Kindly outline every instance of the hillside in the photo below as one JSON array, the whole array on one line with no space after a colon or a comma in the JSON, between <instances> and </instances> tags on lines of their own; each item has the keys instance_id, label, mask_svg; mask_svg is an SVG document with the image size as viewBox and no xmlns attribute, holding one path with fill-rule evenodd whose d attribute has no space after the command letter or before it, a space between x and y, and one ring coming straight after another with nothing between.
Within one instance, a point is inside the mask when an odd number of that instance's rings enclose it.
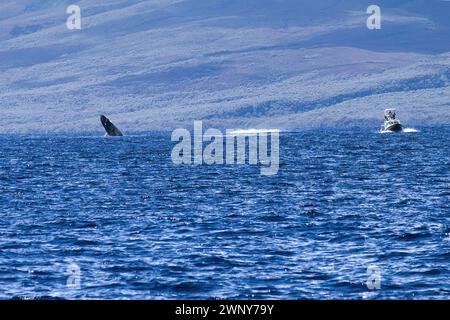
<instances>
[{"instance_id":1,"label":"hillside","mask_svg":"<svg viewBox=\"0 0 450 320\"><path fill-rule=\"evenodd\" d=\"M287 130L367 124L378 127L384 107L396 107L403 122L409 124L450 124L450 1L436 0L412 0L376 1L382 7L382 30L367 30L366 25L368 1L344 0L309 1L303 0L86 0L82 1L50 0L3 0L0 5L0 133L75 131L79 132L100 130L98 116L106 113L123 131L169 130L180 126L191 127L194 120L204 120L208 125L227 128L274 127ZM82 9L82 30L66 29L66 7L74 2Z\"/></svg>"}]
</instances>

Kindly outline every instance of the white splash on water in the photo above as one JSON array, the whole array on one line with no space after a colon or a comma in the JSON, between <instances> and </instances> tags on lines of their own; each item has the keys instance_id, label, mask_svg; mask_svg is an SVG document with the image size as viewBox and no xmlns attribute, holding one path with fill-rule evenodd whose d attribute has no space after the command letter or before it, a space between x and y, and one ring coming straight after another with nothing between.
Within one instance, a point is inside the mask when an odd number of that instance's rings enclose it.
<instances>
[{"instance_id":1,"label":"white splash on water","mask_svg":"<svg viewBox=\"0 0 450 320\"><path fill-rule=\"evenodd\" d=\"M420 132L420 131L414 128L405 128L400 132L396 132L388 130L381 130L378 132L382 134L389 133L415 133Z\"/></svg>"},{"instance_id":2,"label":"white splash on water","mask_svg":"<svg viewBox=\"0 0 450 320\"><path fill-rule=\"evenodd\" d=\"M403 132L408 133L413 133L420 132L419 130L412 128L405 128L404 127Z\"/></svg>"},{"instance_id":3,"label":"white splash on water","mask_svg":"<svg viewBox=\"0 0 450 320\"><path fill-rule=\"evenodd\" d=\"M262 133L280 133L280 130L278 129L246 129L244 130L236 130L229 132L228 133L228 134L233 135L256 135Z\"/></svg>"}]
</instances>

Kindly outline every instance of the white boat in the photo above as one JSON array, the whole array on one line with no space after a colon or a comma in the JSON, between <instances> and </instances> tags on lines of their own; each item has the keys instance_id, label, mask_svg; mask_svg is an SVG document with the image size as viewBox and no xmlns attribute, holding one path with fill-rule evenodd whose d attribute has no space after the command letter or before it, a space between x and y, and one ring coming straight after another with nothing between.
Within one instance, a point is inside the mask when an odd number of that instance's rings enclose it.
<instances>
[{"instance_id":1,"label":"white boat","mask_svg":"<svg viewBox=\"0 0 450 320\"><path fill-rule=\"evenodd\" d=\"M386 109L385 112L385 120L384 124L381 128L381 131L389 131L398 132L403 130L403 128L400 122L396 117L396 110L394 109Z\"/></svg>"}]
</instances>

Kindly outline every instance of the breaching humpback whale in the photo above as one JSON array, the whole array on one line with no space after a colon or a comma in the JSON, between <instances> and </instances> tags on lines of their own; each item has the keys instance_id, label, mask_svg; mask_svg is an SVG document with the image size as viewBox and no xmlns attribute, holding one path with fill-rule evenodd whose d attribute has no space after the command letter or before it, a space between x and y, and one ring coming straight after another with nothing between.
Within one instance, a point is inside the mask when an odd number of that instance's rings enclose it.
<instances>
[{"instance_id":1,"label":"breaching humpback whale","mask_svg":"<svg viewBox=\"0 0 450 320\"><path fill-rule=\"evenodd\" d=\"M100 119L102 124L106 131L106 134L109 136L123 136L122 132L106 117L103 115L101 115Z\"/></svg>"}]
</instances>

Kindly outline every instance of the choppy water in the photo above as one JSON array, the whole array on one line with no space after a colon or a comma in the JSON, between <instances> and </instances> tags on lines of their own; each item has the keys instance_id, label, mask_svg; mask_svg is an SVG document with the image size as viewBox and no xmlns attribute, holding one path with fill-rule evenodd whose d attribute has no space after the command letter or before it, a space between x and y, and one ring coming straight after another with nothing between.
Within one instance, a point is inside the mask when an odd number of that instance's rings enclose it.
<instances>
[{"instance_id":1,"label":"choppy water","mask_svg":"<svg viewBox=\"0 0 450 320\"><path fill-rule=\"evenodd\" d=\"M113 139L95 137L55 136L35 137L0 135L0 298L35 297L130 299L169 298L189 299L208 298L265 299L271 298L314 299L450 298L450 217L449 128L424 128L417 132L384 135L373 131L331 131L281 134L281 167L276 177L261 176L259 168L254 166L174 166L169 158L172 144L168 133ZM80 267L80 290L67 287L68 268L71 262ZM380 272L380 290L369 290L366 285L368 265Z\"/></svg>"}]
</instances>

